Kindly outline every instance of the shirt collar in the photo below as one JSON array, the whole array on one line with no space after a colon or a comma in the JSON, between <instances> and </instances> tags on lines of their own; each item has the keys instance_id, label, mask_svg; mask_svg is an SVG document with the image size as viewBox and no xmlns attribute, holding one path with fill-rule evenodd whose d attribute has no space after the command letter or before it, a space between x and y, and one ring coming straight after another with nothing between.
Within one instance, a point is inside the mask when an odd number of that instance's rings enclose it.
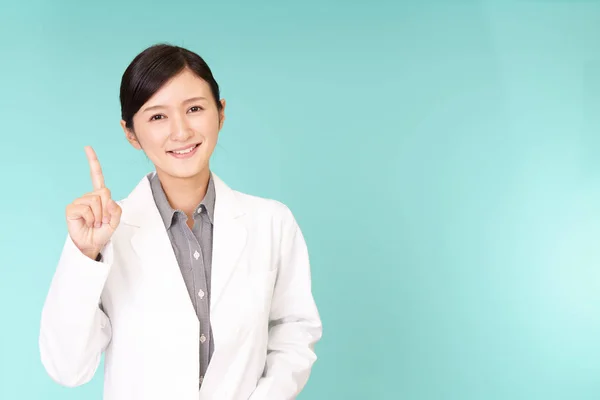
<instances>
[{"instance_id":1,"label":"shirt collar","mask_svg":"<svg viewBox=\"0 0 600 400\"><path fill-rule=\"evenodd\" d=\"M157 174L154 174L150 179L150 184L154 199L166 229L169 230L173 223L174 217L177 213L183 214L183 211L173 209L170 205ZM210 223L214 225L214 213L216 198L216 192L212 172L209 176L209 180L205 196L199 205L195 209L193 216L195 218L199 215L199 211L206 210Z\"/></svg>"}]
</instances>

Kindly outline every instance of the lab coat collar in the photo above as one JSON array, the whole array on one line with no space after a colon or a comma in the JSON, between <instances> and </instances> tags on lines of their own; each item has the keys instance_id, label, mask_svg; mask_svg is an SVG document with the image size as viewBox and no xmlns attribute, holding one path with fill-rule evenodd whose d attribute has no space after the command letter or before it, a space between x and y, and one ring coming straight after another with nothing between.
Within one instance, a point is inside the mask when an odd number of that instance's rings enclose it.
<instances>
[{"instance_id":1,"label":"lab coat collar","mask_svg":"<svg viewBox=\"0 0 600 400\"><path fill-rule=\"evenodd\" d=\"M122 222L136 229L131 239L133 250L153 268L165 268L165 273L179 275L176 280L182 301L186 300L193 313L193 308L190 301L167 233L160 214L153 198L149 178L156 173L152 172L143 178L123 203ZM231 275L235 270L239 259L245 247L247 238L247 230L243 219L245 212L237 197L236 193L215 174L213 174L216 196L214 216L212 273L211 282L211 313L215 312Z\"/></svg>"}]
</instances>

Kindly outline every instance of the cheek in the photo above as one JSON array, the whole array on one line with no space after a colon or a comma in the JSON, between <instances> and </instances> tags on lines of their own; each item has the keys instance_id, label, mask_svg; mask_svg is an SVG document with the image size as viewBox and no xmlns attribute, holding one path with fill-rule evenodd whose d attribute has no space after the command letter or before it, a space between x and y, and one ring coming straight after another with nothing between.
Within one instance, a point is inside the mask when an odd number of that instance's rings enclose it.
<instances>
[{"instance_id":1,"label":"cheek","mask_svg":"<svg viewBox=\"0 0 600 400\"><path fill-rule=\"evenodd\" d=\"M219 124L217 116L207 113L205 114L196 116L190 119L190 125L194 131L201 134L206 138L216 137L219 129Z\"/></svg>"},{"instance_id":2,"label":"cheek","mask_svg":"<svg viewBox=\"0 0 600 400\"><path fill-rule=\"evenodd\" d=\"M152 126L145 126L143 130L138 133L138 139L140 143L145 150L149 152L156 152L162 149L169 136L169 130L167 124L156 124Z\"/></svg>"}]
</instances>

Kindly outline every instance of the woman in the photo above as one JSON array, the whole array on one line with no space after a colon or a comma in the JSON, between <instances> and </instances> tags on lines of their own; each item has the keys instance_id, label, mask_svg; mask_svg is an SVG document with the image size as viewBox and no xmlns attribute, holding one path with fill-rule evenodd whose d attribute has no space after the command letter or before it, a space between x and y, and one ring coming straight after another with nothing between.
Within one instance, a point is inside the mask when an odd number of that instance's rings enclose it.
<instances>
[{"instance_id":1,"label":"woman","mask_svg":"<svg viewBox=\"0 0 600 400\"><path fill-rule=\"evenodd\" d=\"M305 385L316 357L313 348L323 332L311 291L309 260L304 238L290 210L279 202L244 194L229 188L208 166L225 118L225 101L220 98L219 88L203 58L183 48L158 44L145 50L132 61L122 77L120 96L122 115L121 125L131 146L146 153L156 170L144 177L126 199L115 202L105 184L100 164L92 148L86 148L94 190L66 206L67 238L42 312L39 342L42 362L49 375L60 384L73 388L91 380L105 353L104 396L106 400L142 400L230 399L273 400L294 399Z\"/></svg>"}]
</instances>

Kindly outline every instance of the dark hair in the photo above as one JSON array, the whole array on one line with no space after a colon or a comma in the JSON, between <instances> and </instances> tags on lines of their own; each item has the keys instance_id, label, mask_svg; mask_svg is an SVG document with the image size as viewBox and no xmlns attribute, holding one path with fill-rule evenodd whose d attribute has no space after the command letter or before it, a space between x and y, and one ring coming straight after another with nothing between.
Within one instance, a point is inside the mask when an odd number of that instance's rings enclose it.
<instances>
[{"instance_id":1,"label":"dark hair","mask_svg":"<svg viewBox=\"0 0 600 400\"><path fill-rule=\"evenodd\" d=\"M221 110L219 86L215 80L209 67L201 56L191 51L177 46L165 44L156 44L146 49L134 58L125 71L122 77L120 90L121 115L128 129L133 129L133 117L146 102L168 81L187 68L209 84L210 88L218 109Z\"/></svg>"}]
</instances>

